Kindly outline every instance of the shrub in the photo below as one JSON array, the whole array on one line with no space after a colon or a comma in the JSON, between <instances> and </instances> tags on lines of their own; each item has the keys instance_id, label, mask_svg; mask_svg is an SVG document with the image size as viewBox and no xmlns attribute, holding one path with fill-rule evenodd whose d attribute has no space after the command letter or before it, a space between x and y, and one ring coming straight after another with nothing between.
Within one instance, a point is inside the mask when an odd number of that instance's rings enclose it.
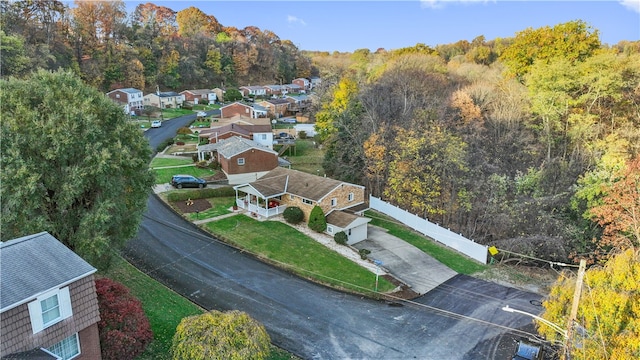
<instances>
[{"instance_id":1,"label":"shrub","mask_svg":"<svg viewBox=\"0 0 640 360\"><path fill-rule=\"evenodd\" d=\"M346 245L348 240L348 236L347 235L344 231L340 231L335 234L334 237L335 242L341 245Z\"/></svg>"},{"instance_id":2,"label":"shrub","mask_svg":"<svg viewBox=\"0 0 640 360\"><path fill-rule=\"evenodd\" d=\"M204 161L199 161L195 164L197 168L203 168L201 169L207 168L208 164L206 160L202 160Z\"/></svg>"},{"instance_id":3,"label":"shrub","mask_svg":"<svg viewBox=\"0 0 640 360\"><path fill-rule=\"evenodd\" d=\"M124 285L107 278L102 278L95 281L100 317L98 326L102 358L106 360L117 359L134 359L143 352L153 337L149 322L142 308L141 302L130 294L128 289Z\"/></svg>"},{"instance_id":4,"label":"shrub","mask_svg":"<svg viewBox=\"0 0 640 360\"><path fill-rule=\"evenodd\" d=\"M185 145L185 142L183 141L178 141L177 140L176 145L180 146Z\"/></svg>"},{"instance_id":5,"label":"shrub","mask_svg":"<svg viewBox=\"0 0 640 360\"><path fill-rule=\"evenodd\" d=\"M190 104L183 103L181 107L182 109L193 110L193 106Z\"/></svg>"},{"instance_id":6,"label":"shrub","mask_svg":"<svg viewBox=\"0 0 640 360\"><path fill-rule=\"evenodd\" d=\"M191 157L193 162L196 163L199 161L198 155L196 154L192 154Z\"/></svg>"},{"instance_id":7,"label":"shrub","mask_svg":"<svg viewBox=\"0 0 640 360\"><path fill-rule=\"evenodd\" d=\"M317 232L322 232L326 230L326 220L323 211L320 207L316 205L312 210L310 214L308 224L309 228Z\"/></svg>"},{"instance_id":8,"label":"shrub","mask_svg":"<svg viewBox=\"0 0 640 360\"><path fill-rule=\"evenodd\" d=\"M359 250L359 254L361 258L361 259L366 260L368 255L372 252L371 251L363 248Z\"/></svg>"},{"instance_id":9,"label":"shrub","mask_svg":"<svg viewBox=\"0 0 640 360\"><path fill-rule=\"evenodd\" d=\"M169 202L184 201L191 199L214 198L217 197L228 197L235 196L235 190L231 187L221 187L217 188L207 188L195 190L183 191L176 191L168 193L167 198Z\"/></svg>"},{"instance_id":10,"label":"shrub","mask_svg":"<svg viewBox=\"0 0 640 360\"><path fill-rule=\"evenodd\" d=\"M172 358L177 360L188 359L253 359L258 360L265 359L270 353L270 338L263 325L242 311L234 310L223 313L215 310L206 313L183 318L177 327L172 343Z\"/></svg>"},{"instance_id":11,"label":"shrub","mask_svg":"<svg viewBox=\"0 0 640 360\"><path fill-rule=\"evenodd\" d=\"M221 164L216 160L214 160L209 163L209 168L215 170L220 170L221 168ZM206 154L205 158L210 157L210 155L208 154Z\"/></svg>"},{"instance_id":12,"label":"shrub","mask_svg":"<svg viewBox=\"0 0 640 360\"><path fill-rule=\"evenodd\" d=\"M209 104L209 100L205 98L203 98L199 100L199 104L203 105L207 105Z\"/></svg>"},{"instance_id":13,"label":"shrub","mask_svg":"<svg viewBox=\"0 0 640 360\"><path fill-rule=\"evenodd\" d=\"M298 133L298 137L301 139L305 139L307 138L307 134L306 131L299 131Z\"/></svg>"},{"instance_id":14,"label":"shrub","mask_svg":"<svg viewBox=\"0 0 640 360\"><path fill-rule=\"evenodd\" d=\"M182 127L177 130L177 134L184 135L188 135L192 134L192 132L190 128L188 127Z\"/></svg>"},{"instance_id":15,"label":"shrub","mask_svg":"<svg viewBox=\"0 0 640 360\"><path fill-rule=\"evenodd\" d=\"M156 152L162 152L166 148L174 143L174 140L171 138L169 138L160 143L156 149Z\"/></svg>"},{"instance_id":16,"label":"shrub","mask_svg":"<svg viewBox=\"0 0 640 360\"><path fill-rule=\"evenodd\" d=\"M288 207L284 210L283 215L284 219L289 223L293 224L297 224L303 221L304 219L304 214L302 210L298 207L292 206L293 207Z\"/></svg>"}]
</instances>

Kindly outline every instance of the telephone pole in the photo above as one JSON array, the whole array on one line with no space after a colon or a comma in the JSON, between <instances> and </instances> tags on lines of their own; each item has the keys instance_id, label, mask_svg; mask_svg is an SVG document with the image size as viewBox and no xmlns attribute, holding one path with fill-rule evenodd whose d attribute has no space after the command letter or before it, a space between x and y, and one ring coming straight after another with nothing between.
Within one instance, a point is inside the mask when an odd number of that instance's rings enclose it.
<instances>
[{"instance_id":1,"label":"telephone pole","mask_svg":"<svg viewBox=\"0 0 640 360\"><path fill-rule=\"evenodd\" d=\"M562 359L566 360L570 360L571 355L570 353L572 346L572 342L575 329L574 323L576 319L583 282L585 272L586 268L586 260L581 258L580 262L579 267L573 299L572 307L567 324L567 335L563 353L564 353Z\"/></svg>"}]
</instances>

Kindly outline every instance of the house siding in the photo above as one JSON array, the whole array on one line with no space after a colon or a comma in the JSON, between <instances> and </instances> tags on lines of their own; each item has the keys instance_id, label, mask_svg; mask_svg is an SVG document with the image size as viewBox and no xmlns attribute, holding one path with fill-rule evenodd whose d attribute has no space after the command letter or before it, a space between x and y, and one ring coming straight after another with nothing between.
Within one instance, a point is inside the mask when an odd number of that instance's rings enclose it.
<instances>
[{"instance_id":1,"label":"house siding","mask_svg":"<svg viewBox=\"0 0 640 360\"><path fill-rule=\"evenodd\" d=\"M320 206L325 215L333 209L341 209L363 203L365 199L364 189L357 186L346 184L344 184L332 191L318 203L313 200L313 204L307 204L303 202L303 197L294 194L292 200L290 194L283 195L280 203L284 205L299 207L303 212L305 221L308 221L310 213L315 205ZM337 203L335 207L331 206L331 198L337 198ZM352 201L348 201L348 196L352 191L354 195L354 199Z\"/></svg>"},{"instance_id":2,"label":"house siding","mask_svg":"<svg viewBox=\"0 0 640 360\"><path fill-rule=\"evenodd\" d=\"M0 327L2 331L0 338L1 347L0 352L0 357L10 354L42 347L47 348L75 333L81 333L86 329L96 325L95 335L92 330L81 335L86 339L81 344L82 359L100 359L100 350L96 324L99 320L99 312L94 280L94 276L90 275L69 285L73 315L68 318L33 335L27 302L0 314Z\"/></svg>"},{"instance_id":3,"label":"house siding","mask_svg":"<svg viewBox=\"0 0 640 360\"><path fill-rule=\"evenodd\" d=\"M226 174L239 174L260 172L272 170L278 166L278 160L275 154L262 151L255 149L251 149L227 159L219 159L222 168ZM245 158L245 165L238 165L236 161L240 158Z\"/></svg>"},{"instance_id":4,"label":"house siding","mask_svg":"<svg viewBox=\"0 0 640 360\"><path fill-rule=\"evenodd\" d=\"M238 103L234 103L221 108L221 118L230 118L236 116L242 116L251 118L254 117L251 107Z\"/></svg>"}]
</instances>

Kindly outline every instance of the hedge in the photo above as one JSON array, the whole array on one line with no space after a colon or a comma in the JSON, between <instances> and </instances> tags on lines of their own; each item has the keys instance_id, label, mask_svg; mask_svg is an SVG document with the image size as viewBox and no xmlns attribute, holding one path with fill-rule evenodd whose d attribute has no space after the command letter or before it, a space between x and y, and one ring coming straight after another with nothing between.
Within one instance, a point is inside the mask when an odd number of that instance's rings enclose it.
<instances>
[{"instance_id":1,"label":"hedge","mask_svg":"<svg viewBox=\"0 0 640 360\"><path fill-rule=\"evenodd\" d=\"M207 188L195 190L181 191L176 191L168 193L167 197L168 201L172 202L179 201L184 201L190 199L200 199L207 198L224 197L228 197L235 196L235 190L231 187L221 187L219 188Z\"/></svg>"}]
</instances>

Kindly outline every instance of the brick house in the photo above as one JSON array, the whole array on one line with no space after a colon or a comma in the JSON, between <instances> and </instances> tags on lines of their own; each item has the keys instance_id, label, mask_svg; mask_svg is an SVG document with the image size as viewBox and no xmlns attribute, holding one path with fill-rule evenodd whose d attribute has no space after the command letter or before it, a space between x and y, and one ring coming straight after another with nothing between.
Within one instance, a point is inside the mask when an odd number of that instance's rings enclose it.
<instances>
[{"instance_id":1,"label":"brick house","mask_svg":"<svg viewBox=\"0 0 640 360\"><path fill-rule=\"evenodd\" d=\"M251 140L238 136L234 136L217 142L217 143L198 146L198 154L208 152L214 155L221 166L221 169L227 177L229 184L240 184L255 180L259 178L271 170L279 166L278 153Z\"/></svg>"},{"instance_id":2,"label":"brick house","mask_svg":"<svg viewBox=\"0 0 640 360\"><path fill-rule=\"evenodd\" d=\"M120 89L116 89L111 91L106 94L109 98L123 106L125 113L130 114L134 113L139 115L144 107L144 97L142 91L134 88L124 88Z\"/></svg>"},{"instance_id":3,"label":"brick house","mask_svg":"<svg viewBox=\"0 0 640 360\"><path fill-rule=\"evenodd\" d=\"M94 279L95 268L90 265L47 232L44 232L0 243L0 270L2 277L0 288L0 358L5 359L101 359L100 345L97 324L100 318Z\"/></svg>"},{"instance_id":4,"label":"brick house","mask_svg":"<svg viewBox=\"0 0 640 360\"><path fill-rule=\"evenodd\" d=\"M245 97L250 96L264 96L267 94L266 90L264 86L241 86L243 87L239 87L239 90Z\"/></svg>"},{"instance_id":5,"label":"brick house","mask_svg":"<svg viewBox=\"0 0 640 360\"><path fill-rule=\"evenodd\" d=\"M262 217L271 217L282 213L287 206L296 206L302 210L307 222L312 209L317 205L322 209L326 217L327 223L326 234L333 235L342 230L348 235L348 245L367 239L367 224L371 219L358 216L348 211L348 209L365 204L365 188L362 186L281 167L277 167L255 181L234 186L236 193L236 204L240 207Z\"/></svg>"},{"instance_id":6,"label":"brick house","mask_svg":"<svg viewBox=\"0 0 640 360\"><path fill-rule=\"evenodd\" d=\"M289 105L289 101L282 99L270 99L268 100L261 101L256 104L264 107L268 110L268 114L273 118L280 118L286 115L288 110Z\"/></svg>"},{"instance_id":7,"label":"brick house","mask_svg":"<svg viewBox=\"0 0 640 360\"><path fill-rule=\"evenodd\" d=\"M179 93L183 96L185 102L193 104L198 104L202 103L203 98L210 104L214 103L217 99L217 95L213 90L205 89L196 89L194 90L185 90Z\"/></svg>"},{"instance_id":8,"label":"brick house","mask_svg":"<svg viewBox=\"0 0 640 360\"><path fill-rule=\"evenodd\" d=\"M180 108L185 100L182 95L172 91L170 92L163 92L151 93L144 96L144 105L148 106L152 106L165 109L170 108Z\"/></svg>"},{"instance_id":9,"label":"brick house","mask_svg":"<svg viewBox=\"0 0 640 360\"><path fill-rule=\"evenodd\" d=\"M239 102L235 102L224 106L220 108L221 114L221 118L231 118L236 116L240 116L248 118L255 118L257 117L252 107L248 105Z\"/></svg>"},{"instance_id":10,"label":"brick house","mask_svg":"<svg viewBox=\"0 0 640 360\"><path fill-rule=\"evenodd\" d=\"M285 86L281 85L265 85L264 87L266 91L266 95L274 97L277 97L286 94L288 89Z\"/></svg>"},{"instance_id":11,"label":"brick house","mask_svg":"<svg viewBox=\"0 0 640 360\"><path fill-rule=\"evenodd\" d=\"M293 80L292 79L292 84L298 85L303 93L307 91L310 90L311 86L311 84L309 80L305 78L298 78Z\"/></svg>"},{"instance_id":12,"label":"brick house","mask_svg":"<svg viewBox=\"0 0 640 360\"><path fill-rule=\"evenodd\" d=\"M200 139L207 139L207 142L211 144L216 143L221 140L236 136L239 136L254 141L260 145L272 149L273 147L273 134L271 125L268 119L264 118L256 119L242 119L240 118L233 122L232 119L222 119L217 122L212 122L212 127L200 131L199 136Z\"/></svg>"}]
</instances>

